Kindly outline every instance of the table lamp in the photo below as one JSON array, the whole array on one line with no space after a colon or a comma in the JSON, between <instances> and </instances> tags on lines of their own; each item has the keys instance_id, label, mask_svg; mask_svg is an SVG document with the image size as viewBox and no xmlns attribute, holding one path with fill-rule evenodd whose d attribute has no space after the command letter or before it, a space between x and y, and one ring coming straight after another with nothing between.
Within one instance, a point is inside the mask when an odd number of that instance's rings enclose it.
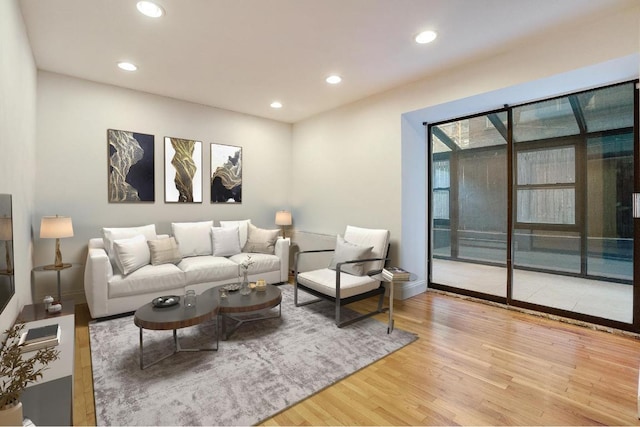
<instances>
[{"instance_id":1,"label":"table lamp","mask_svg":"<svg viewBox=\"0 0 640 427\"><path fill-rule=\"evenodd\" d=\"M285 238L285 226L290 226L292 223L292 217L290 212L285 210L281 210L281 211L276 212L275 220L275 224L281 226L282 228L282 237Z\"/></svg>"},{"instance_id":2,"label":"table lamp","mask_svg":"<svg viewBox=\"0 0 640 427\"><path fill-rule=\"evenodd\" d=\"M13 237L12 236L12 218L6 216L1 218L0 219L0 240L5 241L6 261L6 268L8 274L12 274L13 271L10 248Z\"/></svg>"},{"instance_id":3,"label":"table lamp","mask_svg":"<svg viewBox=\"0 0 640 427\"><path fill-rule=\"evenodd\" d=\"M60 248L60 238L73 237L74 233L73 232L72 221L70 217L61 216L55 215L57 216L46 216L41 219L40 238L56 238L55 251L55 261L53 265L46 266L45 269L53 270L60 269L70 266L70 264L63 264Z\"/></svg>"}]
</instances>

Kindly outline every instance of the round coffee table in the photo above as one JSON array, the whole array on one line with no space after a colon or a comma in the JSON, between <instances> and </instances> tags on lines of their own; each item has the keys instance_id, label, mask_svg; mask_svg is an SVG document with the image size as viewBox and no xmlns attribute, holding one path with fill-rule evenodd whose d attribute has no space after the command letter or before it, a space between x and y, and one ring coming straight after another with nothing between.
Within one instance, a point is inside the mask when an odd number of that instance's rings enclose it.
<instances>
[{"instance_id":1,"label":"round coffee table","mask_svg":"<svg viewBox=\"0 0 640 427\"><path fill-rule=\"evenodd\" d=\"M218 302L219 323L221 327L221 335L223 340L227 340L236 329L244 323L254 321L263 320L281 317L281 307L282 295L280 289L276 286L267 283L265 291L259 291L253 288L250 294L246 295L242 295L239 291L227 292L227 298L219 298L219 288L226 285L214 287L203 292L202 295L206 295L211 298L215 298ZM257 316L255 314L277 306L279 307L278 313L269 315ZM236 322L232 329L227 330L225 318L231 319Z\"/></svg>"},{"instance_id":2,"label":"round coffee table","mask_svg":"<svg viewBox=\"0 0 640 427\"><path fill-rule=\"evenodd\" d=\"M207 348L182 348L177 337L177 329L179 329L197 325L216 317L218 309L218 299L209 294L201 294L196 297L196 302L195 307L184 307L184 296L180 296L180 303L169 307L155 307L151 302L139 308L134 315L134 324L139 327L140 355L140 368L144 369L157 363L179 352L210 351L218 351L219 334L216 332L216 343L215 347ZM143 329L154 330L173 330L174 352L150 363L145 366L143 360Z\"/></svg>"}]
</instances>

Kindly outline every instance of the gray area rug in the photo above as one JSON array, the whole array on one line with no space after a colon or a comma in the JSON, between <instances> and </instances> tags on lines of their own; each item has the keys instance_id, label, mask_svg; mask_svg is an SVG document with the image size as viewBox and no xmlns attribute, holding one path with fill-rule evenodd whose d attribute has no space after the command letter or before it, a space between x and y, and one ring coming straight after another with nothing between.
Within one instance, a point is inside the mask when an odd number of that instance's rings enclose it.
<instances>
[{"instance_id":1,"label":"gray area rug","mask_svg":"<svg viewBox=\"0 0 640 427\"><path fill-rule=\"evenodd\" d=\"M219 352L180 353L144 370L139 370L139 334L131 316L89 324L97 425L252 425L260 422L370 364L414 341L418 336L398 329L387 335L387 324L369 317L339 330L333 322L333 305L323 302L301 307L294 307L292 285L283 285L282 318L245 323L226 341L220 341ZM172 351L172 331L144 331L146 363ZM182 347L207 346L215 335L215 320L209 323L178 331ZM343 309L345 316L355 314L351 310Z\"/></svg>"}]
</instances>

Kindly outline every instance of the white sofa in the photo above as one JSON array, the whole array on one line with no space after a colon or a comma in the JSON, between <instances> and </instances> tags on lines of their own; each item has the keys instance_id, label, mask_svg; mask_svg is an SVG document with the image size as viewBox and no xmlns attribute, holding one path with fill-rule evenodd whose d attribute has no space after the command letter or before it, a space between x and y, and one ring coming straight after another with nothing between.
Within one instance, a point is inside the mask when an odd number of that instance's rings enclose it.
<instances>
[{"instance_id":1,"label":"white sofa","mask_svg":"<svg viewBox=\"0 0 640 427\"><path fill-rule=\"evenodd\" d=\"M136 227L103 229L103 237L89 239L84 276L85 294L92 318L106 317L134 311L156 297L166 295L184 295L187 290L193 289L198 294L211 287L239 281L241 263L250 257L251 265L248 270L249 281L264 279L267 283L276 284L288 281L290 240L277 237L276 230L263 230L251 225L250 220L237 221L220 221L221 227L212 227L212 221L172 224L173 235L156 235L154 225ZM176 259L152 264L166 254L152 251L145 253L146 246L150 249L158 243L167 247L169 242L177 243L180 254ZM235 243L236 238L232 236L233 244L228 244L235 228L239 247ZM268 243L256 240L268 236Z\"/></svg>"}]
</instances>

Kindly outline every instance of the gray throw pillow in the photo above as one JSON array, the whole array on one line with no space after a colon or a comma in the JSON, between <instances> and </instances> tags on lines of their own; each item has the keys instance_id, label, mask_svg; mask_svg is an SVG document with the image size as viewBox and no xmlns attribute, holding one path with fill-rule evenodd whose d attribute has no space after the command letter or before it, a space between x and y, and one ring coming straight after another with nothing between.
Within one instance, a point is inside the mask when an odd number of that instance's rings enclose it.
<instances>
[{"instance_id":1,"label":"gray throw pillow","mask_svg":"<svg viewBox=\"0 0 640 427\"><path fill-rule=\"evenodd\" d=\"M147 241L150 251L151 265L157 265L169 263L177 264L182 260L182 256L179 250L179 245L174 237Z\"/></svg>"},{"instance_id":2,"label":"gray throw pillow","mask_svg":"<svg viewBox=\"0 0 640 427\"><path fill-rule=\"evenodd\" d=\"M336 265L341 262L367 259L372 257L373 246L363 246L348 242L342 236L338 235L337 238L335 252L328 268L332 270L336 270ZM343 264L341 267L341 271L358 276L364 276L364 263L353 263L351 264Z\"/></svg>"}]
</instances>

